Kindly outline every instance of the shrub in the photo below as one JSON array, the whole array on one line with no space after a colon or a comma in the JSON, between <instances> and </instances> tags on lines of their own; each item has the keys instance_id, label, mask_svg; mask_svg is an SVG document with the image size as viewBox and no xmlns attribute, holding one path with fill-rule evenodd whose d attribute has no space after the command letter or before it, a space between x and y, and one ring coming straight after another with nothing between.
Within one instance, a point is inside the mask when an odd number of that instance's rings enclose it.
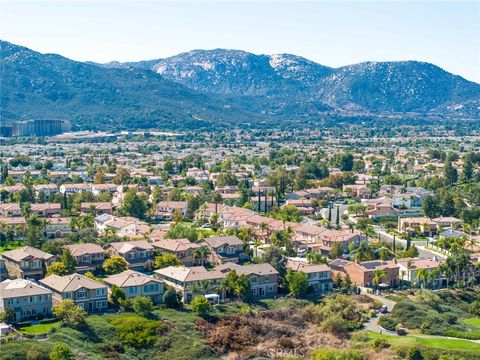
<instances>
[{"instance_id":1,"label":"shrub","mask_svg":"<svg viewBox=\"0 0 480 360\"><path fill-rule=\"evenodd\" d=\"M191 305L193 313L194 312L198 315L203 317L207 315L211 312L212 308L212 307L207 299L203 296L198 296L193 299Z\"/></svg>"},{"instance_id":2,"label":"shrub","mask_svg":"<svg viewBox=\"0 0 480 360\"><path fill-rule=\"evenodd\" d=\"M158 321L141 318L134 316L114 318L110 321L116 328L116 334L122 343L137 348L142 348L152 346L157 341L157 332L162 328L162 324Z\"/></svg>"},{"instance_id":3,"label":"shrub","mask_svg":"<svg viewBox=\"0 0 480 360\"><path fill-rule=\"evenodd\" d=\"M119 256L114 256L112 257L107 259L102 266L106 273L111 274L117 274L122 272L128 269L128 265L126 261L123 257Z\"/></svg>"},{"instance_id":4,"label":"shrub","mask_svg":"<svg viewBox=\"0 0 480 360\"><path fill-rule=\"evenodd\" d=\"M387 315L388 316L383 316L379 318L378 324L382 327L388 330L393 331L395 330L398 323L397 323L396 319L392 317Z\"/></svg>"},{"instance_id":5,"label":"shrub","mask_svg":"<svg viewBox=\"0 0 480 360\"><path fill-rule=\"evenodd\" d=\"M73 328L77 328L82 326L85 324L86 314L85 310L81 307L76 305L72 300L64 300L53 307L53 312L55 316L61 320L68 326Z\"/></svg>"},{"instance_id":6,"label":"shrub","mask_svg":"<svg viewBox=\"0 0 480 360\"><path fill-rule=\"evenodd\" d=\"M372 346L375 350L379 350L384 349L390 347L390 345L387 340L386 340L382 338L378 338L373 341Z\"/></svg>"},{"instance_id":7,"label":"shrub","mask_svg":"<svg viewBox=\"0 0 480 360\"><path fill-rule=\"evenodd\" d=\"M53 323L59 320L56 318L50 318L48 319L44 319L39 321L40 324L48 324Z\"/></svg>"},{"instance_id":8,"label":"shrub","mask_svg":"<svg viewBox=\"0 0 480 360\"><path fill-rule=\"evenodd\" d=\"M154 306L152 301L149 297L143 296L138 296L133 299L132 304L133 310L139 315L145 317L149 317L151 314Z\"/></svg>"},{"instance_id":9,"label":"shrub","mask_svg":"<svg viewBox=\"0 0 480 360\"><path fill-rule=\"evenodd\" d=\"M60 343L56 345L55 346L50 353L50 360L73 360L74 356L70 349L69 345L65 343Z\"/></svg>"},{"instance_id":10,"label":"shrub","mask_svg":"<svg viewBox=\"0 0 480 360\"><path fill-rule=\"evenodd\" d=\"M28 321L23 321L25 322L20 322L16 323L17 327L27 327L32 325L32 322Z\"/></svg>"},{"instance_id":11,"label":"shrub","mask_svg":"<svg viewBox=\"0 0 480 360\"><path fill-rule=\"evenodd\" d=\"M174 290L175 289L169 288L164 294L163 298L163 302L167 308L176 308L181 306L181 295Z\"/></svg>"}]
</instances>

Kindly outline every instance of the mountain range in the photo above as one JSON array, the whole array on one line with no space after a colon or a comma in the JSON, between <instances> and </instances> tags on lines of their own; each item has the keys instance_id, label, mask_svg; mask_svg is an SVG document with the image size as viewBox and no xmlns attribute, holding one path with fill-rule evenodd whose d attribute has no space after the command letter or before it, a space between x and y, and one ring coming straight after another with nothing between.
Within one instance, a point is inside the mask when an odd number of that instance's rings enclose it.
<instances>
[{"instance_id":1,"label":"mountain range","mask_svg":"<svg viewBox=\"0 0 480 360\"><path fill-rule=\"evenodd\" d=\"M115 128L186 128L233 127L242 125L275 124L301 119L320 120L325 116L371 116L388 117L417 116L480 119L480 85L448 72L432 64L414 61L384 62L367 62L336 68L325 66L292 54L258 55L239 50L195 50L167 58L128 63L113 62L102 64L77 62L55 54L43 54L2 41L1 46L2 77L1 92L1 115L4 120L37 117L68 117L77 125L96 129Z\"/></svg>"}]
</instances>

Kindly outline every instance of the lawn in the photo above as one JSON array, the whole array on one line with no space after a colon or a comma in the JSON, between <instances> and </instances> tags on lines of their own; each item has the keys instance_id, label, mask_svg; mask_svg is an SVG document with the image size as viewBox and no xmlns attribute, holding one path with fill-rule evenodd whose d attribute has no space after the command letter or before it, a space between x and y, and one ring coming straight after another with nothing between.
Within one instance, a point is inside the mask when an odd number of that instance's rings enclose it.
<instances>
[{"instance_id":1,"label":"lawn","mask_svg":"<svg viewBox=\"0 0 480 360\"><path fill-rule=\"evenodd\" d=\"M46 333L55 328L59 326L61 322L60 321L56 321L51 323L45 324L38 324L20 328L20 332L24 334L30 335L41 334Z\"/></svg>"},{"instance_id":2,"label":"lawn","mask_svg":"<svg viewBox=\"0 0 480 360\"><path fill-rule=\"evenodd\" d=\"M480 328L480 317L475 317L477 318L471 318L463 320L466 323L475 327L476 327Z\"/></svg>"},{"instance_id":3,"label":"lawn","mask_svg":"<svg viewBox=\"0 0 480 360\"><path fill-rule=\"evenodd\" d=\"M413 335L403 336L391 336L382 334L374 333L376 332L367 331L370 339L382 338L387 340L391 345L407 345L409 346L417 344L437 349L449 350L464 351L473 351L480 352L480 344L469 341L457 339L433 338L426 338L418 336Z\"/></svg>"}]
</instances>

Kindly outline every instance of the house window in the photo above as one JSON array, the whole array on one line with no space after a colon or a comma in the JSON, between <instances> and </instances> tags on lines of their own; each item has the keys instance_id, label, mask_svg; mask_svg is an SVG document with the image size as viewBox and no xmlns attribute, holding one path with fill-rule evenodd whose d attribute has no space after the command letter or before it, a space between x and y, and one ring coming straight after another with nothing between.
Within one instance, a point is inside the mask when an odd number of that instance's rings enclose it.
<instances>
[{"instance_id":1,"label":"house window","mask_svg":"<svg viewBox=\"0 0 480 360\"><path fill-rule=\"evenodd\" d=\"M78 299L82 299L86 298L86 291L78 291L77 293L77 297Z\"/></svg>"},{"instance_id":2,"label":"house window","mask_svg":"<svg viewBox=\"0 0 480 360\"><path fill-rule=\"evenodd\" d=\"M85 254L82 258L83 263L84 262L86 262L90 261L90 256L86 255Z\"/></svg>"},{"instance_id":3,"label":"house window","mask_svg":"<svg viewBox=\"0 0 480 360\"><path fill-rule=\"evenodd\" d=\"M64 299L71 299L72 297L72 293L70 292L66 292L64 297L66 298Z\"/></svg>"},{"instance_id":4,"label":"house window","mask_svg":"<svg viewBox=\"0 0 480 360\"><path fill-rule=\"evenodd\" d=\"M138 290L137 287L129 287L128 293L129 292L131 294L136 294Z\"/></svg>"},{"instance_id":5,"label":"house window","mask_svg":"<svg viewBox=\"0 0 480 360\"><path fill-rule=\"evenodd\" d=\"M147 256L147 252L146 251L142 251L141 256L142 254L142 258L146 258Z\"/></svg>"},{"instance_id":6,"label":"house window","mask_svg":"<svg viewBox=\"0 0 480 360\"><path fill-rule=\"evenodd\" d=\"M105 289L103 288L99 289L96 290L96 295L99 296L105 295Z\"/></svg>"},{"instance_id":7,"label":"house window","mask_svg":"<svg viewBox=\"0 0 480 360\"><path fill-rule=\"evenodd\" d=\"M105 301L96 301L96 309L102 309L107 307L107 302Z\"/></svg>"}]
</instances>

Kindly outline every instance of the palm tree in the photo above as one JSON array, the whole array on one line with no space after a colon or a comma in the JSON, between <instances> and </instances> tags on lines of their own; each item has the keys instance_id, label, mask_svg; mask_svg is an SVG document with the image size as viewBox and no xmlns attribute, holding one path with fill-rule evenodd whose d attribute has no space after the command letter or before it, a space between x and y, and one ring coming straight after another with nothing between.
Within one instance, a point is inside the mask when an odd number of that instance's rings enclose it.
<instances>
[{"instance_id":1,"label":"palm tree","mask_svg":"<svg viewBox=\"0 0 480 360\"><path fill-rule=\"evenodd\" d=\"M263 244L262 243L260 240L256 239L254 239L253 242L253 244L255 252L255 257L259 256L258 255L258 247Z\"/></svg>"},{"instance_id":2,"label":"palm tree","mask_svg":"<svg viewBox=\"0 0 480 360\"><path fill-rule=\"evenodd\" d=\"M385 271L380 269L376 269L373 273L373 277L372 281L375 288L377 291L379 285L382 280L386 279L386 275Z\"/></svg>"},{"instance_id":3,"label":"palm tree","mask_svg":"<svg viewBox=\"0 0 480 360\"><path fill-rule=\"evenodd\" d=\"M196 259L199 258L201 261L201 265L203 266L210 253L210 251L208 247L204 245L194 251L193 257Z\"/></svg>"},{"instance_id":4,"label":"palm tree","mask_svg":"<svg viewBox=\"0 0 480 360\"><path fill-rule=\"evenodd\" d=\"M363 240L364 241L361 241L357 249L354 250L355 260L356 262L360 262L368 260L371 258L372 252L370 247L367 241Z\"/></svg>"},{"instance_id":5,"label":"palm tree","mask_svg":"<svg viewBox=\"0 0 480 360\"><path fill-rule=\"evenodd\" d=\"M206 280L202 280L202 281L192 283L191 289L192 297L193 298L200 295L204 295L209 293L213 291L214 290L212 285L210 281Z\"/></svg>"},{"instance_id":6,"label":"palm tree","mask_svg":"<svg viewBox=\"0 0 480 360\"><path fill-rule=\"evenodd\" d=\"M417 278L421 284L421 286L422 290L424 286L425 286L425 284L428 289L428 285L427 281L428 277L428 272L423 268L416 270L416 272L415 273Z\"/></svg>"},{"instance_id":7,"label":"palm tree","mask_svg":"<svg viewBox=\"0 0 480 360\"><path fill-rule=\"evenodd\" d=\"M265 241L265 231L268 230L269 227L267 223L266 222L262 222L259 224L259 228L261 231L262 236L264 239Z\"/></svg>"}]
</instances>

